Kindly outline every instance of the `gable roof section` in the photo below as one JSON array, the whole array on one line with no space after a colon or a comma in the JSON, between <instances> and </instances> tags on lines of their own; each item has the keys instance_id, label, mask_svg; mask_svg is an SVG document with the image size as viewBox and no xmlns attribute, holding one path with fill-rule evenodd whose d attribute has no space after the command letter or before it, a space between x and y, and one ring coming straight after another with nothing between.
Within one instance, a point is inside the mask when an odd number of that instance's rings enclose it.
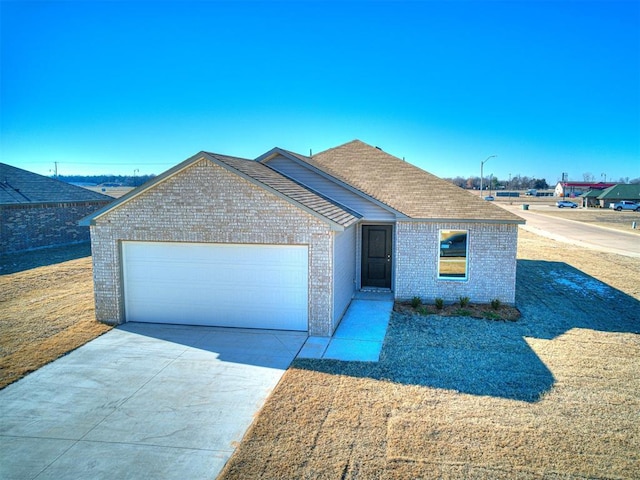
<instances>
[{"instance_id":1,"label":"gable roof section","mask_svg":"<svg viewBox=\"0 0 640 480\"><path fill-rule=\"evenodd\" d=\"M313 171L350 191L355 193L399 217L406 217L403 213L397 210L360 190L352 185L332 175L322 166L309 157L276 147L273 149L257 158L256 161L268 165L270 160L280 155L290 159L299 164L302 164Z\"/></svg>"},{"instance_id":2,"label":"gable roof section","mask_svg":"<svg viewBox=\"0 0 640 480\"><path fill-rule=\"evenodd\" d=\"M204 159L220 166L252 183L265 189L329 224L332 228L340 230L349 226L356 222L360 215L310 190L268 167L255 161L241 158L205 152L200 152L125 195L110 205L81 220L82 225L93 223L95 219L124 204L151 189L156 185L178 174L195 163Z\"/></svg>"},{"instance_id":3,"label":"gable roof section","mask_svg":"<svg viewBox=\"0 0 640 480\"><path fill-rule=\"evenodd\" d=\"M329 174L411 218L423 220L442 220L479 222L484 221L502 223L525 223L522 218L415 166L358 140L315 154L310 160Z\"/></svg>"},{"instance_id":4,"label":"gable roof section","mask_svg":"<svg viewBox=\"0 0 640 480\"><path fill-rule=\"evenodd\" d=\"M640 184L618 184L601 191L597 198L601 200L631 200L640 201Z\"/></svg>"},{"instance_id":5,"label":"gable roof section","mask_svg":"<svg viewBox=\"0 0 640 480\"><path fill-rule=\"evenodd\" d=\"M313 214L319 215L343 227L347 227L357 221L360 215L337 203L302 185L261 163L255 161L215 154L207 153L211 160L220 162L251 181L269 189L280 196L294 203Z\"/></svg>"},{"instance_id":6,"label":"gable roof section","mask_svg":"<svg viewBox=\"0 0 640 480\"><path fill-rule=\"evenodd\" d=\"M8 205L46 203L61 203L95 201L112 201L113 198L93 191L57 180L2 163L0 163L0 205Z\"/></svg>"},{"instance_id":7,"label":"gable roof section","mask_svg":"<svg viewBox=\"0 0 640 480\"><path fill-rule=\"evenodd\" d=\"M598 190L594 189L595 190L590 190L585 193L584 193L579 197L586 198L595 198L602 194L602 190Z\"/></svg>"}]
</instances>

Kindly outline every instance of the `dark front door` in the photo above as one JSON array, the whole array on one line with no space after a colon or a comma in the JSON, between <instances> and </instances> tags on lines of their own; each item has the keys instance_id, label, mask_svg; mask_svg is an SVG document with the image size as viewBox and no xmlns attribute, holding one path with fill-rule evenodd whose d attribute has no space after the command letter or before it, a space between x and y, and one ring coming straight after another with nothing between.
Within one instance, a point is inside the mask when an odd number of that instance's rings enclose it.
<instances>
[{"instance_id":1,"label":"dark front door","mask_svg":"<svg viewBox=\"0 0 640 480\"><path fill-rule=\"evenodd\" d=\"M362 227L362 262L361 287L368 287L391 288L392 246L392 225L366 225Z\"/></svg>"}]
</instances>

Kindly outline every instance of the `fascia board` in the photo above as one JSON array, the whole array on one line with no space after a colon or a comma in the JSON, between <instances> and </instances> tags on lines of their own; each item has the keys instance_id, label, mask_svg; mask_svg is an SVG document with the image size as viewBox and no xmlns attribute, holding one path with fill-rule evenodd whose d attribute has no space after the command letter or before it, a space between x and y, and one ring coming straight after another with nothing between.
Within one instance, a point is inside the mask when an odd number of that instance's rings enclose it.
<instances>
[{"instance_id":1,"label":"fascia board","mask_svg":"<svg viewBox=\"0 0 640 480\"><path fill-rule=\"evenodd\" d=\"M286 154L288 153L284 151L278 147L276 147L266 152L255 159L256 162L262 163L269 162L267 161L271 159L279 155L284 155L288 157L289 158L291 158L291 156Z\"/></svg>"},{"instance_id":2,"label":"fascia board","mask_svg":"<svg viewBox=\"0 0 640 480\"><path fill-rule=\"evenodd\" d=\"M520 217L520 220L478 219L447 218L408 218L398 219L398 221L413 223L452 223L475 224L511 224L522 225L526 224L526 220Z\"/></svg>"}]
</instances>

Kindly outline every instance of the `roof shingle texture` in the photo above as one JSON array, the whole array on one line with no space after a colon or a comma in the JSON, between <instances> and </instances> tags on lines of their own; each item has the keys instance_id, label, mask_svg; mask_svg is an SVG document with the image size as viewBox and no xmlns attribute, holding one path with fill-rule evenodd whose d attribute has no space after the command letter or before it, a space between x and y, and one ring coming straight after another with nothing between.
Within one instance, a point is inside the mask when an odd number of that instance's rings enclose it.
<instances>
[{"instance_id":1,"label":"roof shingle texture","mask_svg":"<svg viewBox=\"0 0 640 480\"><path fill-rule=\"evenodd\" d=\"M346 227L357 221L359 217L352 211L301 185L289 178L275 171L266 165L255 161L211 153L206 153L211 157L239 172L289 198L295 202L305 207L339 225Z\"/></svg>"},{"instance_id":2,"label":"roof shingle texture","mask_svg":"<svg viewBox=\"0 0 640 480\"><path fill-rule=\"evenodd\" d=\"M0 204L58 203L93 201L112 201L114 198L73 185L11 166L0 162Z\"/></svg>"},{"instance_id":3,"label":"roof shingle texture","mask_svg":"<svg viewBox=\"0 0 640 480\"><path fill-rule=\"evenodd\" d=\"M522 218L488 202L473 194L462 189L407 162L357 140L319 153L307 160L310 164L320 168L329 174L354 187L373 198L414 219L487 220L491 221L524 223Z\"/></svg>"}]
</instances>

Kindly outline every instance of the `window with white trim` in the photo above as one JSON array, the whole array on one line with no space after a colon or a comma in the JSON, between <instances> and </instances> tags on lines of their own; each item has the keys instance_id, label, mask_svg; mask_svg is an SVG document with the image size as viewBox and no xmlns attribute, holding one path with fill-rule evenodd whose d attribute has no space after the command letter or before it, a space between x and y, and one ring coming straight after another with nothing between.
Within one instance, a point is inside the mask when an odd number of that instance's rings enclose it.
<instances>
[{"instance_id":1,"label":"window with white trim","mask_svg":"<svg viewBox=\"0 0 640 480\"><path fill-rule=\"evenodd\" d=\"M438 274L438 279L466 280L468 272L468 264L467 260L468 254L468 231L464 230L440 230L439 239L439 251Z\"/></svg>"}]
</instances>

